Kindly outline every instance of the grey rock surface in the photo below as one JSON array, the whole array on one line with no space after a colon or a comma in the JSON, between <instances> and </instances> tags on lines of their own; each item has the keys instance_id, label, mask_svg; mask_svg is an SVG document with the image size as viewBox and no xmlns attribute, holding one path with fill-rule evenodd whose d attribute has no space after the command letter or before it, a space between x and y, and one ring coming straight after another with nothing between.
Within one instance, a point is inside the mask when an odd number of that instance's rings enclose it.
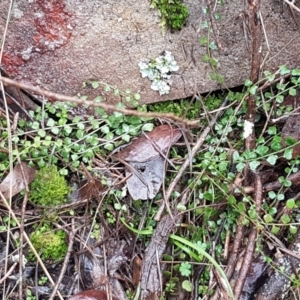
<instances>
[{"instance_id":1,"label":"grey rock surface","mask_svg":"<svg viewBox=\"0 0 300 300\"><path fill-rule=\"evenodd\" d=\"M163 36L158 10L149 8L149 0L120 0L55 0L51 1L33 0L15 0L8 27L1 66L7 73L15 79L53 91L69 95L88 95L92 98L101 93L91 88L83 88L82 83L88 80L97 80L117 87L121 90L130 89L141 94L143 103L147 103L190 96L195 92L203 93L221 88L217 82L210 79L211 67L201 60L207 49L199 45L199 38L207 35L207 29L201 29L201 23L205 21L209 22L209 16L203 13L203 1L186 0L190 15L186 27L178 32L167 31ZM225 1L225 6L215 6L222 19L216 22L219 29L223 51L213 50L213 55L218 61L218 70L225 80L225 86L230 87L241 85L249 76L251 60L251 50L247 47L247 43L251 46L251 39L248 35L247 20L247 5L239 0ZM291 68L300 67L300 34L296 23L299 13L290 9L283 1L262 1L261 12L269 47L264 39L261 53L265 61L264 70L276 70L280 64L286 64ZM172 52L180 68L172 77L171 91L168 95L160 96L159 93L150 89L151 82L146 78L142 78L139 71L138 64L142 59L158 57L164 50ZM0 1L0 33L3 35L9 7L9 1ZM106 94L105 100L110 103L119 100ZM296 0L294 4L300 7L300 0ZM214 40L212 32L209 39Z\"/></svg>"}]
</instances>

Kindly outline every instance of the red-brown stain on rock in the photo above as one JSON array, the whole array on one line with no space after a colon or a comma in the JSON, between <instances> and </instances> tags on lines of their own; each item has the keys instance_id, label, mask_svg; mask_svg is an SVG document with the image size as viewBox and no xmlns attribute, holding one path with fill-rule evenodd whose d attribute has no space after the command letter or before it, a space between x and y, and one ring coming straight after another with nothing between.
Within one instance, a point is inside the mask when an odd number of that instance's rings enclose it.
<instances>
[{"instance_id":1,"label":"red-brown stain on rock","mask_svg":"<svg viewBox=\"0 0 300 300\"><path fill-rule=\"evenodd\" d=\"M12 21L9 26L9 30L5 47L5 51L2 59L1 64L9 75L15 76L22 75L22 67L31 59L32 55L44 54L46 52L52 51L67 44L71 36L72 32L74 26L72 22L72 16L67 10L63 0L46 1L41 0L31 2L18 2L18 8L22 13L21 17L12 17ZM26 78L28 79L30 76L27 71ZM18 77L17 79L22 79Z\"/></svg>"},{"instance_id":2,"label":"red-brown stain on rock","mask_svg":"<svg viewBox=\"0 0 300 300\"><path fill-rule=\"evenodd\" d=\"M47 51L52 51L66 44L71 36L71 28L69 22L70 16L65 10L65 5L62 0L51 1L38 0L36 3L36 9L37 13L35 15L34 22L36 30L36 33L33 37L35 47L37 52L43 53Z\"/></svg>"},{"instance_id":3,"label":"red-brown stain on rock","mask_svg":"<svg viewBox=\"0 0 300 300\"><path fill-rule=\"evenodd\" d=\"M24 65L24 61L21 56L21 54L17 54L15 55L11 53L7 52L4 52L2 58L1 64L4 66L7 73L16 75L18 72L18 67Z\"/></svg>"}]
</instances>

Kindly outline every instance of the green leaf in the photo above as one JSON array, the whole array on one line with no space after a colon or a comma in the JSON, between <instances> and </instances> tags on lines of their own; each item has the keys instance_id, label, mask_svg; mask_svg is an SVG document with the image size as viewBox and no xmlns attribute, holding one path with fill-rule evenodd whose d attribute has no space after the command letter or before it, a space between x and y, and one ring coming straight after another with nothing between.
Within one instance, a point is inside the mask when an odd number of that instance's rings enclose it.
<instances>
[{"instance_id":1,"label":"green leaf","mask_svg":"<svg viewBox=\"0 0 300 300\"><path fill-rule=\"evenodd\" d=\"M287 159L287 160L291 160L292 158L293 153L293 149L291 148L287 149L284 151L283 157Z\"/></svg>"},{"instance_id":2,"label":"green leaf","mask_svg":"<svg viewBox=\"0 0 300 300\"><path fill-rule=\"evenodd\" d=\"M287 199L286 206L288 209L294 209L295 207L295 200L293 199L289 199L288 201Z\"/></svg>"},{"instance_id":3,"label":"green leaf","mask_svg":"<svg viewBox=\"0 0 300 300\"><path fill-rule=\"evenodd\" d=\"M60 130L59 129L58 127L53 127L52 126L51 131L53 134L58 135Z\"/></svg>"},{"instance_id":4,"label":"green leaf","mask_svg":"<svg viewBox=\"0 0 300 300\"><path fill-rule=\"evenodd\" d=\"M242 172L244 169L246 165L247 164L240 162L242 163L238 163L236 166L236 168L238 172Z\"/></svg>"},{"instance_id":5,"label":"green leaf","mask_svg":"<svg viewBox=\"0 0 300 300\"><path fill-rule=\"evenodd\" d=\"M31 123L31 124L32 129L36 129L35 130L39 129L40 125L40 123L35 121Z\"/></svg>"},{"instance_id":6,"label":"green leaf","mask_svg":"<svg viewBox=\"0 0 300 300\"><path fill-rule=\"evenodd\" d=\"M284 100L284 96L282 95L276 95L276 102L278 103L282 103Z\"/></svg>"},{"instance_id":7,"label":"green leaf","mask_svg":"<svg viewBox=\"0 0 300 300\"><path fill-rule=\"evenodd\" d=\"M296 96L297 92L295 88L290 88L289 91L289 95L294 96Z\"/></svg>"},{"instance_id":8,"label":"green leaf","mask_svg":"<svg viewBox=\"0 0 300 300\"><path fill-rule=\"evenodd\" d=\"M135 93L134 96L135 101L136 100L140 100L141 96L139 93Z\"/></svg>"},{"instance_id":9,"label":"green leaf","mask_svg":"<svg viewBox=\"0 0 300 300\"><path fill-rule=\"evenodd\" d=\"M298 230L298 227L293 225L290 225L289 228L290 233L292 234L296 234Z\"/></svg>"},{"instance_id":10,"label":"green leaf","mask_svg":"<svg viewBox=\"0 0 300 300\"><path fill-rule=\"evenodd\" d=\"M78 129L83 130L85 129L85 127L84 123L78 123L77 126Z\"/></svg>"},{"instance_id":11,"label":"green leaf","mask_svg":"<svg viewBox=\"0 0 300 300\"><path fill-rule=\"evenodd\" d=\"M47 127L51 127L55 125L55 121L51 118L49 118L46 124Z\"/></svg>"},{"instance_id":12,"label":"green leaf","mask_svg":"<svg viewBox=\"0 0 300 300\"><path fill-rule=\"evenodd\" d=\"M209 44L209 48L213 50L216 50L217 49L217 45L216 45L215 41L213 41Z\"/></svg>"},{"instance_id":13,"label":"green leaf","mask_svg":"<svg viewBox=\"0 0 300 300\"><path fill-rule=\"evenodd\" d=\"M266 223L270 223L274 220L272 216L269 214L267 214L263 216L264 220Z\"/></svg>"},{"instance_id":14,"label":"green leaf","mask_svg":"<svg viewBox=\"0 0 300 300\"><path fill-rule=\"evenodd\" d=\"M236 204L236 200L237 201L235 197L233 195L229 195L227 198L229 204L233 205Z\"/></svg>"},{"instance_id":15,"label":"green leaf","mask_svg":"<svg viewBox=\"0 0 300 300\"><path fill-rule=\"evenodd\" d=\"M142 130L144 131L148 131L149 132L153 130L154 126L154 124L152 123L146 123L142 126Z\"/></svg>"},{"instance_id":16,"label":"green leaf","mask_svg":"<svg viewBox=\"0 0 300 300\"><path fill-rule=\"evenodd\" d=\"M222 75L218 73L217 76L217 81L220 85L221 84L224 82L224 79Z\"/></svg>"},{"instance_id":17,"label":"green leaf","mask_svg":"<svg viewBox=\"0 0 300 300\"><path fill-rule=\"evenodd\" d=\"M84 134L84 131L82 130L77 130L75 136L78 138L76 139L80 139L83 138Z\"/></svg>"},{"instance_id":18,"label":"green leaf","mask_svg":"<svg viewBox=\"0 0 300 300\"><path fill-rule=\"evenodd\" d=\"M81 119L81 117L79 116L75 116L72 121L72 123L78 123Z\"/></svg>"},{"instance_id":19,"label":"green leaf","mask_svg":"<svg viewBox=\"0 0 300 300\"><path fill-rule=\"evenodd\" d=\"M213 201L214 197L213 199L213 194L210 192L204 192L203 194L203 198L210 201Z\"/></svg>"},{"instance_id":20,"label":"green leaf","mask_svg":"<svg viewBox=\"0 0 300 300\"><path fill-rule=\"evenodd\" d=\"M244 82L246 83L244 84L246 87L250 87L252 85L252 81L248 79Z\"/></svg>"},{"instance_id":21,"label":"green leaf","mask_svg":"<svg viewBox=\"0 0 300 300\"><path fill-rule=\"evenodd\" d=\"M217 78L217 73L215 72L211 72L210 75L211 80L216 80Z\"/></svg>"},{"instance_id":22,"label":"green leaf","mask_svg":"<svg viewBox=\"0 0 300 300\"><path fill-rule=\"evenodd\" d=\"M290 223L291 219L290 219L289 215L285 214L283 214L280 219L283 224L287 224Z\"/></svg>"},{"instance_id":23,"label":"green leaf","mask_svg":"<svg viewBox=\"0 0 300 300\"><path fill-rule=\"evenodd\" d=\"M129 134L124 134L121 136L122 140L123 140L128 143L129 142L131 137L130 136Z\"/></svg>"},{"instance_id":24,"label":"green leaf","mask_svg":"<svg viewBox=\"0 0 300 300\"><path fill-rule=\"evenodd\" d=\"M194 286L193 285L189 280L184 280L182 283L182 288L188 292L192 292Z\"/></svg>"},{"instance_id":25,"label":"green leaf","mask_svg":"<svg viewBox=\"0 0 300 300\"><path fill-rule=\"evenodd\" d=\"M215 17L216 20L221 20L221 15L219 13L215 13L214 17Z\"/></svg>"},{"instance_id":26,"label":"green leaf","mask_svg":"<svg viewBox=\"0 0 300 300\"><path fill-rule=\"evenodd\" d=\"M114 149L114 145L111 143L106 143L104 147L104 149L109 150L107 151L112 151Z\"/></svg>"},{"instance_id":27,"label":"green leaf","mask_svg":"<svg viewBox=\"0 0 300 300\"><path fill-rule=\"evenodd\" d=\"M280 75L285 75L291 73L291 70L288 69L286 65L281 65L280 67L279 65Z\"/></svg>"},{"instance_id":28,"label":"green leaf","mask_svg":"<svg viewBox=\"0 0 300 300\"><path fill-rule=\"evenodd\" d=\"M121 204L119 203L115 203L114 206L115 209L117 210L121 210Z\"/></svg>"},{"instance_id":29,"label":"green leaf","mask_svg":"<svg viewBox=\"0 0 300 300\"><path fill-rule=\"evenodd\" d=\"M106 134L110 132L110 129L108 125L105 125L101 127L101 132L105 134Z\"/></svg>"},{"instance_id":30,"label":"green leaf","mask_svg":"<svg viewBox=\"0 0 300 300\"><path fill-rule=\"evenodd\" d=\"M275 165L278 158L278 156L276 155L271 155L267 158L267 162L271 165Z\"/></svg>"},{"instance_id":31,"label":"green leaf","mask_svg":"<svg viewBox=\"0 0 300 300\"><path fill-rule=\"evenodd\" d=\"M276 151L278 151L282 149L282 147L281 140L282 140L280 136L274 136L272 141L271 144L271 148Z\"/></svg>"},{"instance_id":32,"label":"green leaf","mask_svg":"<svg viewBox=\"0 0 300 300\"><path fill-rule=\"evenodd\" d=\"M106 84L104 87L104 91L107 92L111 91L111 87L110 86Z\"/></svg>"},{"instance_id":33,"label":"green leaf","mask_svg":"<svg viewBox=\"0 0 300 300\"><path fill-rule=\"evenodd\" d=\"M255 95L258 87L257 85L254 85L249 88L249 92L251 95Z\"/></svg>"},{"instance_id":34,"label":"green leaf","mask_svg":"<svg viewBox=\"0 0 300 300\"><path fill-rule=\"evenodd\" d=\"M114 136L112 132L110 132L106 134L105 137L106 140L109 141L113 140Z\"/></svg>"},{"instance_id":35,"label":"green leaf","mask_svg":"<svg viewBox=\"0 0 300 300\"><path fill-rule=\"evenodd\" d=\"M238 208L239 212L245 212L246 211L246 207L244 203L243 202L239 202L238 204Z\"/></svg>"},{"instance_id":36,"label":"green leaf","mask_svg":"<svg viewBox=\"0 0 300 300\"><path fill-rule=\"evenodd\" d=\"M261 156L263 156L268 153L269 149L269 147L263 145L259 145L256 150L257 153Z\"/></svg>"},{"instance_id":37,"label":"green leaf","mask_svg":"<svg viewBox=\"0 0 300 300\"><path fill-rule=\"evenodd\" d=\"M187 207L186 209L186 206L180 203L179 203L176 208L177 208L178 211L182 212L186 211Z\"/></svg>"},{"instance_id":38,"label":"green leaf","mask_svg":"<svg viewBox=\"0 0 300 300\"><path fill-rule=\"evenodd\" d=\"M300 69L295 68L297 69L292 70L292 75L295 76L300 76Z\"/></svg>"},{"instance_id":39,"label":"green leaf","mask_svg":"<svg viewBox=\"0 0 300 300\"><path fill-rule=\"evenodd\" d=\"M275 78L275 74L273 74L269 71L264 71L264 75L266 76L269 81L273 81Z\"/></svg>"},{"instance_id":40,"label":"green leaf","mask_svg":"<svg viewBox=\"0 0 300 300\"><path fill-rule=\"evenodd\" d=\"M270 126L267 131L268 133L268 134L272 135L276 135L277 133L277 128L274 126Z\"/></svg>"},{"instance_id":41,"label":"green leaf","mask_svg":"<svg viewBox=\"0 0 300 300\"><path fill-rule=\"evenodd\" d=\"M269 214L274 215L277 213L277 208L275 207L271 207L269 211ZM276 198L276 195L275 196Z\"/></svg>"},{"instance_id":42,"label":"green leaf","mask_svg":"<svg viewBox=\"0 0 300 300\"><path fill-rule=\"evenodd\" d=\"M64 168L65 169L62 169L59 171L60 175L65 176L69 175L68 174L68 170Z\"/></svg>"},{"instance_id":43,"label":"green leaf","mask_svg":"<svg viewBox=\"0 0 300 300\"><path fill-rule=\"evenodd\" d=\"M42 129L41 128L38 132L38 135L41 137L45 137L46 135L46 131Z\"/></svg>"},{"instance_id":44,"label":"green leaf","mask_svg":"<svg viewBox=\"0 0 300 300\"><path fill-rule=\"evenodd\" d=\"M251 208L248 212L248 214L250 218L250 219L255 220L258 218L258 215L255 209Z\"/></svg>"},{"instance_id":45,"label":"green leaf","mask_svg":"<svg viewBox=\"0 0 300 300\"><path fill-rule=\"evenodd\" d=\"M72 128L70 125L65 125L63 128L64 131L66 135L70 135L73 129Z\"/></svg>"},{"instance_id":46,"label":"green leaf","mask_svg":"<svg viewBox=\"0 0 300 300\"><path fill-rule=\"evenodd\" d=\"M206 54L202 56L202 62L207 63L208 62L210 58L208 54Z\"/></svg>"},{"instance_id":47,"label":"green leaf","mask_svg":"<svg viewBox=\"0 0 300 300\"><path fill-rule=\"evenodd\" d=\"M95 81L92 81L91 84L94 89L97 89L99 86L99 82Z\"/></svg>"},{"instance_id":48,"label":"green leaf","mask_svg":"<svg viewBox=\"0 0 300 300\"><path fill-rule=\"evenodd\" d=\"M186 277L190 276L192 272L191 269L192 267L190 263L188 262L182 262L180 266L179 270L182 276L186 276Z\"/></svg>"},{"instance_id":49,"label":"green leaf","mask_svg":"<svg viewBox=\"0 0 300 300\"><path fill-rule=\"evenodd\" d=\"M250 169L253 171L255 171L260 164L260 162L258 161L251 161L249 164Z\"/></svg>"},{"instance_id":50,"label":"green leaf","mask_svg":"<svg viewBox=\"0 0 300 300\"><path fill-rule=\"evenodd\" d=\"M95 97L93 101L96 103L98 103L103 101L103 98L100 96L96 96L98 97Z\"/></svg>"},{"instance_id":51,"label":"green leaf","mask_svg":"<svg viewBox=\"0 0 300 300\"><path fill-rule=\"evenodd\" d=\"M277 235L279 232L280 231L280 227L273 225L271 230L271 234L272 233L275 235Z\"/></svg>"},{"instance_id":52,"label":"green leaf","mask_svg":"<svg viewBox=\"0 0 300 300\"><path fill-rule=\"evenodd\" d=\"M199 40L200 47L201 46L206 45L208 41L208 39L205 35L203 38L202 36Z\"/></svg>"}]
</instances>

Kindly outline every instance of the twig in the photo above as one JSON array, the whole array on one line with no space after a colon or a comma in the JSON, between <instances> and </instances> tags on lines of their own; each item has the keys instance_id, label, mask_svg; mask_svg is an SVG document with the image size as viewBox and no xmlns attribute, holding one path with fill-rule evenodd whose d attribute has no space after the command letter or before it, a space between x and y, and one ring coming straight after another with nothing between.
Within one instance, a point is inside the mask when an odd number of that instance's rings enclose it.
<instances>
[{"instance_id":1,"label":"twig","mask_svg":"<svg viewBox=\"0 0 300 300\"><path fill-rule=\"evenodd\" d=\"M71 229L69 233L69 243L67 253L64 260L59 277L58 278L53 290L49 298L49 300L53 300L56 294L61 282L63 278L69 263L70 256L73 249L74 239L75 241L75 235L77 230L75 230L74 222L74 218L72 218L71 222Z\"/></svg>"},{"instance_id":2,"label":"twig","mask_svg":"<svg viewBox=\"0 0 300 300\"><path fill-rule=\"evenodd\" d=\"M295 0L290 1L288 0L284 0L284 2L288 4L290 7L299 12L300 12L300 10L296 5L295 7L294 2Z\"/></svg>"},{"instance_id":3,"label":"twig","mask_svg":"<svg viewBox=\"0 0 300 300\"><path fill-rule=\"evenodd\" d=\"M243 215L240 215L240 216L237 222L238 225L236 231L236 235L235 233L233 248L227 264L226 272L225 273L229 281L233 274L237 261L237 259L241 244L244 236L245 228L243 224L242 225ZM217 290L214 295L209 299L212 300L216 300L220 299L220 295L219 290Z\"/></svg>"},{"instance_id":4,"label":"twig","mask_svg":"<svg viewBox=\"0 0 300 300\"><path fill-rule=\"evenodd\" d=\"M195 128L199 127L199 120L191 120L183 119L171 113L142 112L130 109L122 109L110 104L95 102L88 100L79 99L75 97L66 96L61 94L55 93L48 91L29 85L21 83L11 79L3 77L0 77L0 81L5 84L15 86L21 89L23 89L42 95L46 97L61 101L65 101L93 107L100 107L107 111L115 111L123 113L125 115L131 115L141 117L168 118L177 122L182 123L189 127L195 127Z\"/></svg>"},{"instance_id":5,"label":"twig","mask_svg":"<svg viewBox=\"0 0 300 300\"><path fill-rule=\"evenodd\" d=\"M260 7L260 0L248 0L249 12L249 17L250 27L252 39L252 61L250 79L253 85L258 82L260 69L260 57L261 35L261 30ZM250 95L247 101L248 109L247 107L246 120L254 126L255 120L256 106L256 102L255 95ZM245 147L247 150L251 150L255 148L256 144L255 130L251 130L253 131L245 138ZM250 170L248 165L245 171L245 180L246 184L250 184Z\"/></svg>"},{"instance_id":6,"label":"twig","mask_svg":"<svg viewBox=\"0 0 300 300\"><path fill-rule=\"evenodd\" d=\"M234 292L235 299L239 299L246 280L247 274L252 262L253 254L255 250L257 233L256 229L254 224L251 229L248 240L248 242L245 255L242 264L242 268L241 268L235 285ZM259 174L254 174L255 178L255 188L254 201L256 205L256 212L259 214L261 207L263 195L263 186L262 181Z\"/></svg>"},{"instance_id":7,"label":"twig","mask_svg":"<svg viewBox=\"0 0 300 300\"><path fill-rule=\"evenodd\" d=\"M220 34L217 26L215 20L214 15L213 13L214 9L212 5L211 0L206 0L206 2L209 12L210 20L214 34L216 42L217 45L219 50L223 50L223 48L219 38Z\"/></svg>"},{"instance_id":8,"label":"twig","mask_svg":"<svg viewBox=\"0 0 300 300\"><path fill-rule=\"evenodd\" d=\"M18 264L16 261L5 274L0 280L0 285L2 285L10 275L11 275Z\"/></svg>"}]
</instances>

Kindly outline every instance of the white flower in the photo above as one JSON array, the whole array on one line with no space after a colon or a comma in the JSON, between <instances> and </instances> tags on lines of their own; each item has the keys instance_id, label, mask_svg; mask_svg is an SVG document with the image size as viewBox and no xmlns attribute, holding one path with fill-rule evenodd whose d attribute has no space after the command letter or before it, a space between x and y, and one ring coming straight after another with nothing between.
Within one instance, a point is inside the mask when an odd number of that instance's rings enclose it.
<instances>
[{"instance_id":1,"label":"white flower","mask_svg":"<svg viewBox=\"0 0 300 300\"><path fill-rule=\"evenodd\" d=\"M254 125L253 123L248 121L249 120L245 120L244 123L244 127L243 138L245 139L247 138L252 134Z\"/></svg>"}]
</instances>

